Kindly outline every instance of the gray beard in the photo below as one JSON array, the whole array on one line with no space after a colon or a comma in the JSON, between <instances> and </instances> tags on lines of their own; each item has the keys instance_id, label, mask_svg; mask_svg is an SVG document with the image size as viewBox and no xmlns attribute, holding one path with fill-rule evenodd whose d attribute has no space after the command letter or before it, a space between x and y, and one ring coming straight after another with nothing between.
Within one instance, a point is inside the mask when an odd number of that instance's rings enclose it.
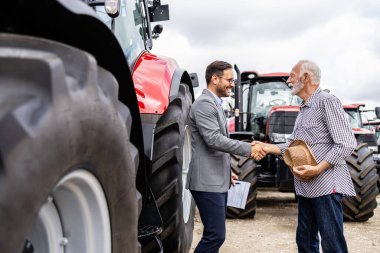
<instances>
[{"instance_id":1,"label":"gray beard","mask_svg":"<svg viewBox=\"0 0 380 253\"><path fill-rule=\"evenodd\" d=\"M302 88L303 90L304 84L302 82L298 81L295 85L293 85L291 92L292 95L296 95Z\"/></svg>"}]
</instances>

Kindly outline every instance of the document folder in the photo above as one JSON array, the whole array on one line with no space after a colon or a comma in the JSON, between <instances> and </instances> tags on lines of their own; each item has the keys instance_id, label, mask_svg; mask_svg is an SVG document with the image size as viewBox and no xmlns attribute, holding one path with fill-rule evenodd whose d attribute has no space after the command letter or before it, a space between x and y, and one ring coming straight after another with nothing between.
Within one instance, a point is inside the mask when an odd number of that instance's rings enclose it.
<instances>
[{"instance_id":1,"label":"document folder","mask_svg":"<svg viewBox=\"0 0 380 253\"><path fill-rule=\"evenodd\" d=\"M236 185L231 185L230 190L229 188L228 193L227 206L234 207L242 209L245 209L245 207L250 187L250 183L242 181L238 181L234 184Z\"/></svg>"}]
</instances>

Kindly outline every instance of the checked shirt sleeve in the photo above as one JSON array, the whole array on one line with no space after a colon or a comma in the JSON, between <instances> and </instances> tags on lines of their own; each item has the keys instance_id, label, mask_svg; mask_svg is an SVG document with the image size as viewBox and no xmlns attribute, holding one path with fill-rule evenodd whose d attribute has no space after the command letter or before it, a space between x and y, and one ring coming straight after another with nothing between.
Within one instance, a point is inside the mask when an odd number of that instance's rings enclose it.
<instances>
[{"instance_id":1,"label":"checked shirt sleeve","mask_svg":"<svg viewBox=\"0 0 380 253\"><path fill-rule=\"evenodd\" d=\"M336 97L322 100L321 102L324 107L325 111L326 119L326 124L329 132L332 138L334 143L333 147L327 154L324 160L329 163L333 165L343 164L345 159L352 153L354 149L357 145L356 140L353 133L348 121L345 116L345 113L341 103Z\"/></svg>"},{"instance_id":2,"label":"checked shirt sleeve","mask_svg":"<svg viewBox=\"0 0 380 253\"><path fill-rule=\"evenodd\" d=\"M285 151L293 140L294 140L294 131L288 138L286 142L285 143L277 144L276 144L280 150L281 151L281 155L283 155Z\"/></svg>"}]
</instances>

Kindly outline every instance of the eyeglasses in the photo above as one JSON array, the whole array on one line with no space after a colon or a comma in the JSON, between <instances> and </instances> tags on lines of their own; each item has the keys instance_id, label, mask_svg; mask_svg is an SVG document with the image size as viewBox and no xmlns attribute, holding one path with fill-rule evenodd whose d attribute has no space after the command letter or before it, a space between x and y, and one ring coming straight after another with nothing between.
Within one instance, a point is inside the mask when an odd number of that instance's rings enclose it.
<instances>
[{"instance_id":1,"label":"eyeglasses","mask_svg":"<svg viewBox=\"0 0 380 253\"><path fill-rule=\"evenodd\" d=\"M221 76L218 77L224 79L227 81L231 84L235 82L236 81L232 78L228 79Z\"/></svg>"}]
</instances>

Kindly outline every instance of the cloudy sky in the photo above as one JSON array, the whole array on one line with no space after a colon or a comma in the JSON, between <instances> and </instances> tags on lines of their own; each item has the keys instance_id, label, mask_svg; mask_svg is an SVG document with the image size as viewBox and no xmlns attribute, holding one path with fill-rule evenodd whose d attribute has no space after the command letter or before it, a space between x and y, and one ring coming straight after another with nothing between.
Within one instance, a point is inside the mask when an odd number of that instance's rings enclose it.
<instances>
[{"instance_id":1,"label":"cloudy sky","mask_svg":"<svg viewBox=\"0 0 380 253\"><path fill-rule=\"evenodd\" d=\"M216 59L223 60L238 65L241 71L248 70L255 70L261 73L270 72L289 72L295 63L300 59L309 59L314 61L321 67L322 73L321 87L330 89L333 94L340 98L343 103L366 103L369 107L380 106L380 0L374 0L217 0L161 0L161 4L169 4L170 12L170 21L161 22L165 29L158 40L154 41L153 53L172 57L177 60L179 66L191 72L197 72L202 86L196 93L205 87L204 72L207 65Z\"/></svg>"}]
</instances>

